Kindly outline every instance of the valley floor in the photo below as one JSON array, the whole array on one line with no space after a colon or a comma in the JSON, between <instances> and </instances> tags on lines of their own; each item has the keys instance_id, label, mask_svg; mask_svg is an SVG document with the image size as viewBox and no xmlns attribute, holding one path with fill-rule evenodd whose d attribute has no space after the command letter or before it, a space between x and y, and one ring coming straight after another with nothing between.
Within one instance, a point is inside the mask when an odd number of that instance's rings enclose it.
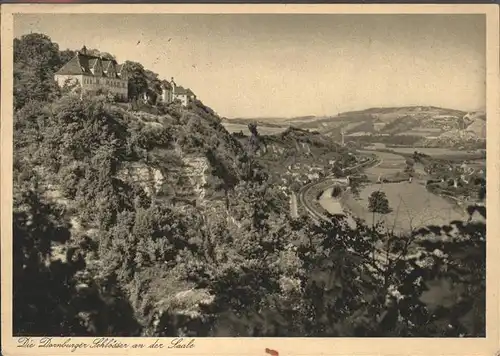
<instances>
[{"instance_id":1,"label":"valley floor","mask_svg":"<svg viewBox=\"0 0 500 356\"><path fill-rule=\"evenodd\" d=\"M411 182L389 183L377 184L373 183L365 186L361 189L358 199L348 192L343 195L342 199L331 198L332 187L325 190L319 201L323 209L331 214L342 214L345 210L369 223L383 222L386 227L396 233L405 233L423 226L432 225L441 226L455 220L467 220L467 212L455 203L427 190L425 186L426 174L418 163L414 168L420 179L415 179ZM397 154L375 151L380 160L378 164L366 169L364 173L373 182L380 178L388 177L402 171L405 165L405 158ZM368 209L368 200L371 194L377 190L384 191L389 201L389 205L392 211L385 215L376 214L375 217ZM362 153L374 153L374 151L358 151Z\"/></svg>"},{"instance_id":2,"label":"valley floor","mask_svg":"<svg viewBox=\"0 0 500 356\"><path fill-rule=\"evenodd\" d=\"M467 219L466 213L457 206L449 202L443 198L428 191L425 186L416 182L403 182L399 183L379 184L370 185L361 190L359 200L348 194L344 202L345 206L357 216L363 219L369 223L372 223L373 215L368 209L368 198L375 191L379 190L385 193L389 201L389 205L393 211L386 215L375 214L375 222L383 221L386 227L395 232L406 232L427 225L436 225L441 226L455 220L462 220Z\"/></svg>"}]
</instances>

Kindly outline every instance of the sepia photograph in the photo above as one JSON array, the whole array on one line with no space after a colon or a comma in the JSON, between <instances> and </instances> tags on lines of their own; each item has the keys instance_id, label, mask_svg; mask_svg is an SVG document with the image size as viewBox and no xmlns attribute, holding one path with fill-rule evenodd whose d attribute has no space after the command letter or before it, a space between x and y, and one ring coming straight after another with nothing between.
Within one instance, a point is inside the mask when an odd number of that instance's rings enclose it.
<instances>
[{"instance_id":1,"label":"sepia photograph","mask_svg":"<svg viewBox=\"0 0 500 356\"><path fill-rule=\"evenodd\" d=\"M9 264L11 283L11 336L28 343L31 337L106 337L101 343L118 343L121 337L175 338L178 348L189 348L195 337L291 338L483 338L487 337L486 236L487 159L498 162L495 151L487 153L487 123L497 108L487 110L487 17L485 13L139 13L89 13L13 13L12 17L12 73L8 72L12 88L12 123L2 116L2 123L12 127L12 187L9 216L12 234Z\"/></svg>"}]
</instances>

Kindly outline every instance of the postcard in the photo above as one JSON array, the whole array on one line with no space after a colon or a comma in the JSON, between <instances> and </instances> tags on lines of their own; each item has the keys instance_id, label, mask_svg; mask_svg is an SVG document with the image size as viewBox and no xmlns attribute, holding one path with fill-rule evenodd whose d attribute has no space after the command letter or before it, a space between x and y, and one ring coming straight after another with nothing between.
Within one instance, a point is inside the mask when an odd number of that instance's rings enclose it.
<instances>
[{"instance_id":1,"label":"postcard","mask_svg":"<svg viewBox=\"0 0 500 356\"><path fill-rule=\"evenodd\" d=\"M305 356L310 355L496 355L499 350L499 244L498 240L500 139L499 132L499 9L493 5L359 5L43 4L2 5L1 148L2 353L6 355L124 354Z\"/></svg>"}]
</instances>

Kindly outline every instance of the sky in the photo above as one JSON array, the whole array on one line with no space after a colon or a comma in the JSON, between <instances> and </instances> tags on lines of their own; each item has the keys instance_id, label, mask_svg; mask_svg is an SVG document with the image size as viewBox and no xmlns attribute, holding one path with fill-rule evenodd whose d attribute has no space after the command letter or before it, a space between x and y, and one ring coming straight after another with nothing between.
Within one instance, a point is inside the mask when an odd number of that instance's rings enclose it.
<instances>
[{"instance_id":1,"label":"sky","mask_svg":"<svg viewBox=\"0 0 500 356\"><path fill-rule=\"evenodd\" d=\"M302 14L17 14L14 19L14 36L19 37L30 32L46 34L63 49L79 49L83 46L114 54L119 62L130 60L139 62L165 79L175 78L176 84L191 88L202 101L223 117L291 117L307 115L335 115L340 112L378 107L418 105L435 106L471 111L485 109L486 53L486 27L484 15L462 15Z\"/></svg>"}]
</instances>

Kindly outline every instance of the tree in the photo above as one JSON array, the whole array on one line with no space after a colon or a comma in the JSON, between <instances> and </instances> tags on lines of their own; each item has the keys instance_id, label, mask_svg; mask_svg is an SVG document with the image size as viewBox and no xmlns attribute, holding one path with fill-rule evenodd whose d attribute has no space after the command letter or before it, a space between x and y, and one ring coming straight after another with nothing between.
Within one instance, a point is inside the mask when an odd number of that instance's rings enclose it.
<instances>
[{"instance_id":1,"label":"tree","mask_svg":"<svg viewBox=\"0 0 500 356\"><path fill-rule=\"evenodd\" d=\"M15 335L46 336L76 335L81 336L112 335L121 335L125 336L138 335L140 328L119 286L113 285L107 289L95 278L87 256L95 251L95 245L85 239L79 241L70 233L68 220L63 207L46 201L43 196L42 184L36 172L16 160L15 171L13 225L13 331Z\"/></svg>"},{"instance_id":2,"label":"tree","mask_svg":"<svg viewBox=\"0 0 500 356\"><path fill-rule=\"evenodd\" d=\"M238 177L229 166L215 154L214 150L210 149L206 152L206 156L210 163L212 167L212 174L217 177L222 181L217 189L224 189L226 210L229 211L230 205L229 197L230 191L234 189L238 182Z\"/></svg>"},{"instance_id":3,"label":"tree","mask_svg":"<svg viewBox=\"0 0 500 356\"><path fill-rule=\"evenodd\" d=\"M19 109L30 101L47 101L56 97L59 95L59 90L54 78L54 74L62 65L59 55L59 49L57 44L52 42L48 36L41 34L34 33L22 36L20 39L14 38L14 105L15 109Z\"/></svg>"},{"instance_id":4,"label":"tree","mask_svg":"<svg viewBox=\"0 0 500 356\"><path fill-rule=\"evenodd\" d=\"M257 129L257 124L255 123L250 123L249 125L248 123L248 128L251 134L251 135L248 142L249 150L249 155L252 156L257 152L260 147L259 133Z\"/></svg>"},{"instance_id":5,"label":"tree","mask_svg":"<svg viewBox=\"0 0 500 356\"><path fill-rule=\"evenodd\" d=\"M360 188L360 183L358 179L350 177L349 181L349 185L351 192L352 193L354 197L359 198Z\"/></svg>"},{"instance_id":6,"label":"tree","mask_svg":"<svg viewBox=\"0 0 500 356\"><path fill-rule=\"evenodd\" d=\"M484 221L474 221L469 218L469 222L453 221L448 226L429 226L418 231L418 235L424 238L418 243L423 250L423 256L431 259L432 263L425 268L425 288L418 294L419 301L424 304L431 315L430 323L426 326L421 326L421 333L427 333L445 336L484 336L486 307L485 302L486 278L486 226ZM467 209L470 216L477 212L485 219L486 215L486 207L472 206ZM447 236L447 240L440 237ZM415 261L414 257L409 261Z\"/></svg>"},{"instance_id":7,"label":"tree","mask_svg":"<svg viewBox=\"0 0 500 356\"><path fill-rule=\"evenodd\" d=\"M413 177L415 173L415 169L414 169L413 165L406 165L405 170L404 168L404 173L408 175L409 177Z\"/></svg>"},{"instance_id":8,"label":"tree","mask_svg":"<svg viewBox=\"0 0 500 356\"><path fill-rule=\"evenodd\" d=\"M87 54L92 56L105 58L106 59L116 60L116 57L106 52L101 52L100 50L96 49L87 49Z\"/></svg>"},{"instance_id":9,"label":"tree","mask_svg":"<svg viewBox=\"0 0 500 356\"><path fill-rule=\"evenodd\" d=\"M158 78L158 74L146 69L145 72L145 76L148 84L148 88L153 92L158 94L162 92L162 81Z\"/></svg>"},{"instance_id":10,"label":"tree","mask_svg":"<svg viewBox=\"0 0 500 356\"><path fill-rule=\"evenodd\" d=\"M139 96L146 92L148 85L146 74L146 72L142 64L135 62L130 61L126 61L123 65L122 70L122 76L128 79L128 83L129 97L132 100L138 100Z\"/></svg>"},{"instance_id":11,"label":"tree","mask_svg":"<svg viewBox=\"0 0 500 356\"><path fill-rule=\"evenodd\" d=\"M331 196L334 198L339 198L343 191L343 190L339 185L335 185L332 190ZM321 196L323 192L320 192L320 194Z\"/></svg>"},{"instance_id":12,"label":"tree","mask_svg":"<svg viewBox=\"0 0 500 356\"><path fill-rule=\"evenodd\" d=\"M389 206L389 202L386 196L385 192L383 192L379 190L380 191L374 191L371 195L370 194L368 207L369 211L373 213L373 225L375 225L375 215L376 213L383 214L387 214L391 212L391 210Z\"/></svg>"},{"instance_id":13,"label":"tree","mask_svg":"<svg viewBox=\"0 0 500 356\"><path fill-rule=\"evenodd\" d=\"M73 58L76 54L76 51L68 49L61 51L59 54L61 64L63 64L63 65Z\"/></svg>"},{"instance_id":14,"label":"tree","mask_svg":"<svg viewBox=\"0 0 500 356\"><path fill-rule=\"evenodd\" d=\"M478 185L477 196L480 201L483 201L486 197L486 180L483 178L476 178L476 181L475 179L474 183L477 187Z\"/></svg>"}]
</instances>

